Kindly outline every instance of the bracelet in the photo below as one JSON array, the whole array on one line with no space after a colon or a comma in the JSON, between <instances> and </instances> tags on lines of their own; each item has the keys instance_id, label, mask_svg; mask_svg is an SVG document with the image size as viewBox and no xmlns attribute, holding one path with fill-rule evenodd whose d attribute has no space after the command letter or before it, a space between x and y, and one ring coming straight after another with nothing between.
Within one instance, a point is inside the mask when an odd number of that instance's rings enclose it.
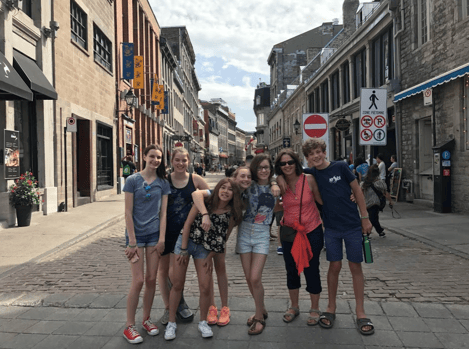
<instances>
[{"instance_id":1,"label":"bracelet","mask_svg":"<svg viewBox=\"0 0 469 349\"><path fill-rule=\"evenodd\" d=\"M369 219L369 216L361 216L360 218L363 220L364 219Z\"/></svg>"},{"instance_id":2,"label":"bracelet","mask_svg":"<svg viewBox=\"0 0 469 349\"><path fill-rule=\"evenodd\" d=\"M186 250L181 249L180 252L180 254L179 255L183 257L189 256L189 252Z\"/></svg>"},{"instance_id":3,"label":"bracelet","mask_svg":"<svg viewBox=\"0 0 469 349\"><path fill-rule=\"evenodd\" d=\"M131 248L136 248L137 246L137 244L134 245L130 245L130 244L126 247Z\"/></svg>"},{"instance_id":4,"label":"bracelet","mask_svg":"<svg viewBox=\"0 0 469 349\"><path fill-rule=\"evenodd\" d=\"M205 213L203 213L202 216L206 216L205 215L209 216L209 213L207 212Z\"/></svg>"}]
</instances>

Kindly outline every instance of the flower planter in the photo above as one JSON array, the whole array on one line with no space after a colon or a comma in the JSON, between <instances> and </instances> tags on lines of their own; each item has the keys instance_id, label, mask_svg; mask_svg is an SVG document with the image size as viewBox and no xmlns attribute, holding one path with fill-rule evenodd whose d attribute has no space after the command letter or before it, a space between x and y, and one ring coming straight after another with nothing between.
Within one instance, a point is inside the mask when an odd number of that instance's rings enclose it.
<instances>
[{"instance_id":1,"label":"flower planter","mask_svg":"<svg viewBox=\"0 0 469 349\"><path fill-rule=\"evenodd\" d=\"M16 207L15 205L18 227L21 227L30 226L31 220L32 210L32 206L23 206L17 205Z\"/></svg>"}]
</instances>

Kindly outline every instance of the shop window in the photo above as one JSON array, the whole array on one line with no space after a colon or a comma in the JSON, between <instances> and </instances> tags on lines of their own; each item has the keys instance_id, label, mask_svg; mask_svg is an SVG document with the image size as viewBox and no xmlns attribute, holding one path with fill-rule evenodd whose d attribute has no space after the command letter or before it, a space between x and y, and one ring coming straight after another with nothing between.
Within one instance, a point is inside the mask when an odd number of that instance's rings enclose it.
<instances>
[{"instance_id":1,"label":"shop window","mask_svg":"<svg viewBox=\"0 0 469 349\"><path fill-rule=\"evenodd\" d=\"M71 11L70 9L71 21L71 39L77 43L80 46L87 50L87 16L85 12L73 1L71 1L70 5Z\"/></svg>"},{"instance_id":2,"label":"shop window","mask_svg":"<svg viewBox=\"0 0 469 349\"><path fill-rule=\"evenodd\" d=\"M97 186L98 190L102 190L109 189L113 187L113 166L112 127L99 123L97 123ZM135 156L136 163L137 161Z\"/></svg>"},{"instance_id":3,"label":"shop window","mask_svg":"<svg viewBox=\"0 0 469 349\"><path fill-rule=\"evenodd\" d=\"M104 66L107 70L112 71L112 43L95 24L94 27L94 60Z\"/></svg>"}]
</instances>

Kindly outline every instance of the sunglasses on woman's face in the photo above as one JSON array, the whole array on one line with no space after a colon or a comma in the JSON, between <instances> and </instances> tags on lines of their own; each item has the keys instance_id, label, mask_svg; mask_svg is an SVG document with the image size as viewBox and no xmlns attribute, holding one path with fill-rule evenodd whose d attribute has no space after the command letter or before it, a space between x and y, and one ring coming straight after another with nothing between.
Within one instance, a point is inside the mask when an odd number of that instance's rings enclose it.
<instances>
[{"instance_id":1,"label":"sunglasses on woman's face","mask_svg":"<svg viewBox=\"0 0 469 349\"><path fill-rule=\"evenodd\" d=\"M282 162L283 161L279 162L279 165L282 167L288 165L286 164L290 165L290 166L295 164L295 161L293 160L288 160L290 161Z\"/></svg>"}]
</instances>

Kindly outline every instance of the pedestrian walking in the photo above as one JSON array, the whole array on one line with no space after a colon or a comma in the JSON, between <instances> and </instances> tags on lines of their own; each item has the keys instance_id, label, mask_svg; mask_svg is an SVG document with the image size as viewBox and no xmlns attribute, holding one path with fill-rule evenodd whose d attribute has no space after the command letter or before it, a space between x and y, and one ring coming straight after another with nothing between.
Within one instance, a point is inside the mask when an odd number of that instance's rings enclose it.
<instances>
[{"instance_id":1,"label":"pedestrian walking","mask_svg":"<svg viewBox=\"0 0 469 349\"><path fill-rule=\"evenodd\" d=\"M173 275L172 271L175 261L175 257L173 253L177 240L187 218L192 206L192 192L198 189L209 189L209 186L203 178L196 174L192 174L187 171L191 160L188 151L182 147L177 147L172 151L171 162L174 171L168 176L171 192L168 198L167 212L168 222L172 222L167 226L165 247L160 260L158 279L160 291L165 307L165 311L160 320L163 325L167 325L169 318L169 296ZM193 314L181 295L180 304L177 313L180 320L184 322L189 322L193 320Z\"/></svg>"},{"instance_id":2,"label":"pedestrian walking","mask_svg":"<svg viewBox=\"0 0 469 349\"><path fill-rule=\"evenodd\" d=\"M320 317L319 325L324 328L332 328L336 317L336 301L339 275L342 265L344 242L352 278L356 305L356 322L359 332L364 335L374 334L374 326L366 316L364 308L364 278L361 264L363 260L362 247L362 235L369 235L372 228L366 208L365 199L358 183L352 173L344 162L330 162L326 160L326 144L323 139L312 138L303 143L302 151L311 169L305 169L305 173L312 174L316 179L323 202L323 222L325 229L326 258L330 262L327 279L328 283L328 304L326 310ZM358 211L356 204L349 199L351 190L358 205Z\"/></svg>"},{"instance_id":3,"label":"pedestrian walking","mask_svg":"<svg viewBox=\"0 0 469 349\"><path fill-rule=\"evenodd\" d=\"M199 288L199 302L200 320L198 326L203 338L213 337L213 333L207 322L207 317L209 305L214 302L213 290L210 286L212 282L212 259L215 254L223 254L225 250L225 245L232 229L242 220L242 206L239 189L232 179L224 178L217 185L208 199L206 204L208 211L201 213L194 204L184 225L183 232L178 239L174 252L178 259L174 265L173 284L170 295L170 308L169 321L165 333L165 340L173 340L176 336L176 309L184 286L189 259L192 255L197 273ZM204 216L208 216L214 223L207 232L202 228L202 220Z\"/></svg>"},{"instance_id":4,"label":"pedestrian walking","mask_svg":"<svg viewBox=\"0 0 469 349\"><path fill-rule=\"evenodd\" d=\"M250 165L253 181L250 188L246 192L248 205L242 222L238 230L238 236L236 249L240 256L242 265L247 283L250 291L254 299L256 310L255 314L248 319L247 323L249 327L248 334L252 335L261 334L266 325L265 321L268 316L264 301L264 289L262 283L262 274L269 250L270 236L270 223L273 218L273 209L275 205L275 198L271 191L270 181L273 174L273 165L268 155L264 154L258 154L253 160Z\"/></svg>"},{"instance_id":5,"label":"pedestrian walking","mask_svg":"<svg viewBox=\"0 0 469 349\"><path fill-rule=\"evenodd\" d=\"M376 160L378 165L380 179L384 181L386 180L386 168L384 160L384 155L381 153L380 153L376 156Z\"/></svg>"},{"instance_id":6,"label":"pedestrian walking","mask_svg":"<svg viewBox=\"0 0 469 349\"><path fill-rule=\"evenodd\" d=\"M365 179L369 166L369 165L364 159L362 156L358 156L355 161L354 163L355 165L356 176L358 181L358 183L360 183Z\"/></svg>"},{"instance_id":7,"label":"pedestrian walking","mask_svg":"<svg viewBox=\"0 0 469 349\"><path fill-rule=\"evenodd\" d=\"M380 178L380 172L378 166L375 164L370 167L367 174L365 181L361 185L364 195L369 218L371 223L380 237L385 237L385 233L379 222L380 200L378 193L380 193L384 196L389 200L389 204L392 205L392 199L390 195L387 191L387 187L385 181Z\"/></svg>"},{"instance_id":8,"label":"pedestrian walking","mask_svg":"<svg viewBox=\"0 0 469 349\"><path fill-rule=\"evenodd\" d=\"M291 227L297 233L286 235L281 233L281 240L285 265L287 273L287 284L291 305L283 316L283 321L288 323L293 321L299 314L299 290L301 286L300 276L303 271L307 284L306 289L310 295L311 305L307 322L309 326L317 325L321 314L319 307L319 301L322 290L319 267L320 261L320 254L324 244L324 237L321 219L316 204L317 200L322 206L322 201L317 184L313 176L308 174L303 174L303 169L298 156L294 151L288 148L281 150L275 161L275 171L278 176L283 176L288 187L282 193L284 215L281 224L287 227Z\"/></svg>"},{"instance_id":9,"label":"pedestrian walking","mask_svg":"<svg viewBox=\"0 0 469 349\"><path fill-rule=\"evenodd\" d=\"M143 158L145 165L144 170L129 176L124 186L125 198L126 244L125 254L131 263L132 282L127 301L127 321L123 335L129 343L135 344L144 341L135 325L135 315L139 300L139 295L144 284L145 286L143 300L143 316L142 327L151 336L157 335L159 331L156 325L151 321L150 314L155 292L159 258L164 249L166 225L166 213L168 198L170 191L169 183L165 178L165 168L162 149L157 145L150 145L144 149ZM144 270L144 260L146 264L146 274Z\"/></svg>"}]
</instances>

